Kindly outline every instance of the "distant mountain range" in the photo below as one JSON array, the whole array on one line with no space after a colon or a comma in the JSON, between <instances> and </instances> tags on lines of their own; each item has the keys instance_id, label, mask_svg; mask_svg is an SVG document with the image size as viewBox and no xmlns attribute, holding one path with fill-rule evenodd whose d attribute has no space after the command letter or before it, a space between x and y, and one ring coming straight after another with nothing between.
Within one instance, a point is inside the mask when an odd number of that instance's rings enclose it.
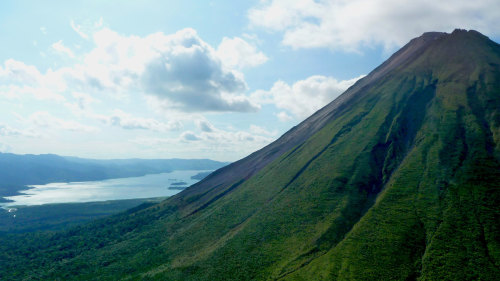
<instances>
[{"instance_id":1,"label":"distant mountain range","mask_svg":"<svg viewBox=\"0 0 500 281\"><path fill-rule=\"evenodd\" d=\"M88 159L73 157L65 157L52 154L38 155L20 155L5 153L0 153L0 197L15 194L18 190L23 189L27 185L44 184L54 182L87 181L100 180L114 178L140 176L150 174L169 172L176 170L215 170L229 164L221 162L205 159L130 159L102 160Z\"/></svg>"},{"instance_id":2,"label":"distant mountain range","mask_svg":"<svg viewBox=\"0 0 500 281\"><path fill-rule=\"evenodd\" d=\"M452 34L431 32L414 39L368 75L357 82L338 98L289 131L273 143L241 160L221 168L196 184L158 204L141 208L59 233L5 236L0 244L0 280L318 280L497 280L500 275L500 45L475 31L455 30Z\"/></svg>"}]
</instances>

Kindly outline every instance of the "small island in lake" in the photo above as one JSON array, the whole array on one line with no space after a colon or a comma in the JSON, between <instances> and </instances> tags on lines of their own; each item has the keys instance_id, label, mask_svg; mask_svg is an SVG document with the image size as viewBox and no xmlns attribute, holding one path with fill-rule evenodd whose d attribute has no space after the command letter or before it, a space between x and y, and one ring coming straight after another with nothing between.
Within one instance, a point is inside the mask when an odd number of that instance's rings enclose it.
<instances>
[{"instance_id":1,"label":"small island in lake","mask_svg":"<svg viewBox=\"0 0 500 281\"><path fill-rule=\"evenodd\" d=\"M171 184L171 186L182 186L187 185L187 183L183 181L179 182L176 182Z\"/></svg>"},{"instance_id":2,"label":"small island in lake","mask_svg":"<svg viewBox=\"0 0 500 281\"><path fill-rule=\"evenodd\" d=\"M201 172L193 176L191 176L191 179L200 180L204 179L206 177L214 171L208 171L206 172Z\"/></svg>"},{"instance_id":3,"label":"small island in lake","mask_svg":"<svg viewBox=\"0 0 500 281\"><path fill-rule=\"evenodd\" d=\"M188 184L185 182L181 181L179 182L171 183L170 187L167 189L174 190L182 190L186 189Z\"/></svg>"}]
</instances>

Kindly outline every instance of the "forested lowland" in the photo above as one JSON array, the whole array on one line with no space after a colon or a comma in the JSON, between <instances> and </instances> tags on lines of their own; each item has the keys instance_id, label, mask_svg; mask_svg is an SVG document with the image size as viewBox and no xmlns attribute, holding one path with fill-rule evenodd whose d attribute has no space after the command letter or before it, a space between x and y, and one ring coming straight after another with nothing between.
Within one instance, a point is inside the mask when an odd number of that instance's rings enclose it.
<instances>
[{"instance_id":1,"label":"forested lowland","mask_svg":"<svg viewBox=\"0 0 500 281\"><path fill-rule=\"evenodd\" d=\"M12 207L4 209L0 208L0 235L10 233L19 233L50 230L50 231L66 229L85 222L105 217L138 207L141 208L155 204L165 199L165 197L158 197L158 198L114 200L95 202L73 203L63 203Z\"/></svg>"}]
</instances>

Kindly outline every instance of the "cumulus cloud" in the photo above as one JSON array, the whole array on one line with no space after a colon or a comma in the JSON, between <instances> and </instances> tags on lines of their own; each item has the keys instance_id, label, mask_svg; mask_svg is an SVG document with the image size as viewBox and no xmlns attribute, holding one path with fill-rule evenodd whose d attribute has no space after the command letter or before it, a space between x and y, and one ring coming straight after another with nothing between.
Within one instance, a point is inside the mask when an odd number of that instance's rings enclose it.
<instances>
[{"instance_id":1,"label":"cumulus cloud","mask_svg":"<svg viewBox=\"0 0 500 281\"><path fill-rule=\"evenodd\" d=\"M301 80L290 85L282 81L276 81L269 91L260 90L252 93L252 98L257 102L263 104L273 104L277 107L285 110L291 113L298 119L304 119L327 104L332 101L363 76L358 77L348 80L339 81L331 77L319 76L312 76L304 80ZM277 114L280 120L286 121L289 117L286 112L282 112Z\"/></svg>"},{"instance_id":2,"label":"cumulus cloud","mask_svg":"<svg viewBox=\"0 0 500 281\"><path fill-rule=\"evenodd\" d=\"M277 137L277 132L270 132L264 128L252 124L247 131L230 129L224 130L213 126L208 120L200 119L203 122L196 122L200 132L184 131L176 138L141 137L130 141L146 149L151 149L156 152L163 151L171 152L175 151L184 157L189 154L192 157L199 157L200 153L214 159L231 160L235 160L263 147L273 141ZM209 130L202 129L205 125L209 127Z\"/></svg>"},{"instance_id":3,"label":"cumulus cloud","mask_svg":"<svg viewBox=\"0 0 500 281\"><path fill-rule=\"evenodd\" d=\"M8 125L2 124L0 124L0 136L14 136L33 137L37 137L39 136L37 133L30 129L26 129L24 130L13 128Z\"/></svg>"},{"instance_id":4,"label":"cumulus cloud","mask_svg":"<svg viewBox=\"0 0 500 281\"><path fill-rule=\"evenodd\" d=\"M100 102L99 100L86 93L78 92L73 92L72 95L75 100L76 100L76 104L78 107L79 108L83 110L89 109L89 108L91 104Z\"/></svg>"},{"instance_id":5,"label":"cumulus cloud","mask_svg":"<svg viewBox=\"0 0 500 281\"><path fill-rule=\"evenodd\" d=\"M245 93L247 86L241 73L225 65L214 48L200 38L195 30L189 28L181 30L173 34L155 33L143 37L134 35L126 36L98 24L93 28L100 28L87 36L95 46L71 66L48 70L42 74L36 68L14 60L7 60L0 69L0 81L5 81L0 91L12 93L12 86L34 87L21 92L33 91L40 93L39 97L50 97L55 99L67 95L68 90L92 94L110 94L116 98L139 93L154 99L156 104L165 111L192 112L250 112L259 110L259 106L251 102ZM71 58L75 57L73 51L64 45L61 40L51 45L54 50ZM81 28L73 22L72 25L75 31L82 32Z\"/></svg>"},{"instance_id":6,"label":"cumulus cloud","mask_svg":"<svg viewBox=\"0 0 500 281\"><path fill-rule=\"evenodd\" d=\"M175 130L178 130L182 128L182 123L179 121L173 121L166 123L161 122L157 120L150 118L146 118L134 117L131 115L120 110L114 110L114 113L110 116L98 116L97 118L103 122L111 126L115 126L120 127L124 129L131 130L135 129L150 130L158 132L163 132Z\"/></svg>"},{"instance_id":7,"label":"cumulus cloud","mask_svg":"<svg viewBox=\"0 0 500 281\"><path fill-rule=\"evenodd\" d=\"M46 111L38 111L29 116L29 121L36 126L42 128L62 130L68 131L90 133L94 133L100 131L96 128L91 126L85 125L75 121L63 119L54 116Z\"/></svg>"},{"instance_id":8,"label":"cumulus cloud","mask_svg":"<svg viewBox=\"0 0 500 281\"><path fill-rule=\"evenodd\" d=\"M27 65L24 63L13 59L9 59L5 61L3 66L0 65L0 80L4 85L7 84L33 85L37 84L41 79L42 75L36 67Z\"/></svg>"},{"instance_id":9,"label":"cumulus cloud","mask_svg":"<svg viewBox=\"0 0 500 281\"><path fill-rule=\"evenodd\" d=\"M41 87L24 86L12 85L0 85L0 95L9 99L18 99L24 96L30 95L34 96L38 100L48 100L59 101L61 102L66 100L63 95L57 94L49 88Z\"/></svg>"},{"instance_id":10,"label":"cumulus cloud","mask_svg":"<svg viewBox=\"0 0 500 281\"><path fill-rule=\"evenodd\" d=\"M309 0L272 0L262 2L256 7L249 11L248 16L252 25L266 28L270 30L283 32L283 44L296 48L307 48L324 47L336 50L358 51L361 46L374 44L381 45L388 49L402 45L411 39L427 31L451 31L455 28L475 29L491 36L500 36L500 30L495 27L500 26L500 1L492 0L454 0L438 1L428 0L410 1L388 0L325 0L321 1Z\"/></svg>"},{"instance_id":11,"label":"cumulus cloud","mask_svg":"<svg viewBox=\"0 0 500 281\"><path fill-rule=\"evenodd\" d=\"M204 119L199 119L195 121L195 122L198 128L203 132L213 132L216 130L215 128L208 120Z\"/></svg>"},{"instance_id":12,"label":"cumulus cloud","mask_svg":"<svg viewBox=\"0 0 500 281\"><path fill-rule=\"evenodd\" d=\"M2 124L0 124L0 135L3 136L7 136L20 135L22 134L21 131L10 127L10 126Z\"/></svg>"},{"instance_id":13,"label":"cumulus cloud","mask_svg":"<svg viewBox=\"0 0 500 281\"><path fill-rule=\"evenodd\" d=\"M264 128L260 126L255 125L251 124L253 125L250 125L250 131L251 133L256 135L271 136L275 136L278 134L277 131L269 131Z\"/></svg>"},{"instance_id":14,"label":"cumulus cloud","mask_svg":"<svg viewBox=\"0 0 500 281\"><path fill-rule=\"evenodd\" d=\"M198 141L202 139L199 137L194 133L190 131L186 131L181 134L180 139L183 141Z\"/></svg>"},{"instance_id":15,"label":"cumulus cloud","mask_svg":"<svg viewBox=\"0 0 500 281\"><path fill-rule=\"evenodd\" d=\"M82 67L85 71L83 76L87 81L92 80L97 87L104 88L120 92L138 90L156 98L158 103L165 109L191 112L210 111L238 111L245 112L254 111L258 109L243 93L246 89L246 84L242 76L236 72L224 67L214 48L202 40L193 29L184 29L168 36L160 32L143 37L133 36L123 36L107 28L104 28L93 34L93 39L97 47L84 58L85 63Z\"/></svg>"},{"instance_id":16,"label":"cumulus cloud","mask_svg":"<svg viewBox=\"0 0 500 281\"><path fill-rule=\"evenodd\" d=\"M32 95L37 99L63 101L66 99L59 93L66 89L66 85L61 80L59 76L50 70L44 74L40 73L36 67L28 65L22 62L11 59L5 61L3 66L0 65L0 95L10 98L18 98L24 95Z\"/></svg>"},{"instance_id":17,"label":"cumulus cloud","mask_svg":"<svg viewBox=\"0 0 500 281\"><path fill-rule=\"evenodd\" d=\"M199 120L197 124L202 133L196 134L190 131L186 132L196 137L196 140L201 140L210 145L220 145L224 146L242 144L267 144L273 140L277 133L275 132L270 132L260 126L252 125L250 126L249 131L235 130L225 130L217 128L211 124L208 120Z\"/></svg>"},{"instance_id":18,"label":"cumulus cloud","mask_svg":"<svg viewBox=\"0 0 500 281\"><path fill-rule=\"evenodd\" d=\"M284 111L282 111L276 114L276 115L281 122L287 122L293 120L293 117L292 117Z\"/></svg>"},{"instance_id":19,"label":"cumulus cloud","mask_svg":"<svg viewBox=\"0 0 500 281\"><path fill-rule=\"evenodd\" d=\"M263 52L258 51L256 47L243 39L238 37L230 38L224 37L217 49L217 55L222 61L225 65L231 68L237 68L241 69L245 67L254 67L264 63L269 59Z\"/></svg>"}]
</instances>

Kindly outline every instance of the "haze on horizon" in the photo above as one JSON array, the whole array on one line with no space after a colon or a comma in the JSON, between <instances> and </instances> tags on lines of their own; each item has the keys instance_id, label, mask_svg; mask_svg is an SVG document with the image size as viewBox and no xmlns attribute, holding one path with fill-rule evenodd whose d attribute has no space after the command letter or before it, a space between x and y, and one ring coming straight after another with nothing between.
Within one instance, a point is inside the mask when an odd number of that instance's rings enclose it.
<instances>
[{"instance_id":1,"label":"haze on horizon","mask_svg":"<svg viewBox=\"0 0 500 281\"><path fill-rule=\"evenodd\" d=\"M496 42L500 42L500 2L491 0L469 1L427 1L366 0L342 1L285 0L232 2L224 1L151 1L134 2L110 1L73 1L69 2L9 1L0 4L0 96L0 152L70 155L89 158L208 158L225 161L234 161L264 146L332 100L412 38L428 31L451 32L454 28L476 29Z\"/></svg>"}]
</instances>

